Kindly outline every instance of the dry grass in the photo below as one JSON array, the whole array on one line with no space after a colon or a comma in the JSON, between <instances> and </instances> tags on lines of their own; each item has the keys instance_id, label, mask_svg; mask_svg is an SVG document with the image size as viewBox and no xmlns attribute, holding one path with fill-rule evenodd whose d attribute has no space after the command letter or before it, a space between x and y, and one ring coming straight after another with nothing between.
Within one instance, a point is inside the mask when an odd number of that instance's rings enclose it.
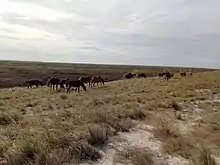
<instances>
[{"instance_id":1,"label":"dry grass","mask_svg":"<svg viewBox=\"0 0 220 165\"><path fill-rule=\"evenodd\" d=\"M154 165L155 163L153 159L153 154L149 152L149 150L145 148L140 148L132 147L134 148L123 149L125 150L121 151L118 153L115 161L118 162L124 163L128 160L134 165Z\"/></svg>"},{"instance_id":2,"label":"dry grass","mask_svg":"<svg viewBox=\"0 0 220 165\"><path fill-rule=\"evenodd\" d=\"M166 140L173 137L176 138L180 136L178 128L173 124L170 118L171 117L158 117L158 126L155 130L154 128L154 133L155 137L156 137L161 140Z\"/></svg>"},{"instance_id":3,"label":"dry grass","mask_svg":"<svg viewBox=\"0 0 220 165\"><path fill-rule=\"evenodd\" d=\"M88 139L88 142L92 145L98 146L106 144L108 140L108 134L104 127L100 125L90 125L89 127L89 131L90 135Z\"/></svg>"},{"instance_id":4,"label":"dry grass","mask_svg":"<svg viewBox=\"0 0 220 165\"><path fill-rule=\"evenodd\" d=\"M164 147L169 153L183 155L179 150L187 151L185 150L193 151L191 144L187 140L183 141L178 129L172 127L178 121L174 115L174 110L170 105L174 99L176 103L184 102L181 108L191 107L192 100L196 100L198 96L206 98L214 96L213 91L219 91L220 73L217 72L197 73L192 76L184 78L177 76L167 82L161 79L143 79L121 80L108 83L104 87L89 88L86 92L67 94L63 92L52 92L45 87L37 89L17 88L2 89L0 92L1 97L0 108L0 143L0 159L8 164L15 162L19 164L46 164L51 165L88 160L95 160L101 157L97 147L101 147L107 143L110 136L114 136L119 131L128 131L133 125L132 120L142 120L147 123L150 123L158 128L155 133L159 139L165 143ZM219 149L219 138L218 124L212 122L220 121L216 114L210 115L216 117L215 121L212 117L208 120L205 112L202 122L192 135L192 139L199 139L198 141L212 148ZM194 91L194 89L210 89L212 92L207 92L202 95ZM168 115L170 120L161 119L162 121L157 118L156 114L163 116ZM209 133L200 132L207 129ZM210 109L206 112L214 113ZM207 136L210 132L212 136ZM99 126L93 126L94 123ZM191 157L187 155L184 157ZM185 143L187 144L185 149Z\"/></svg>"},{"instance_id":5,"label":"dry grass","mask_svg":"<svg viewBox=\"0 0 220 165\"><path fill-rule=\"evenodd\" d=\"M204 115L198 126L198 128L194 130L193 135L199 138L198 139L202 144L206 144L205 145L215 149L215 150L219 150L220 148L220 140L219 142L220 136L220 113L218 112L208 112L208 113Z\"/></svg>"},{"instance_id":6,"label":"dry grass","mask_svg":"<svg viewBox=\"0 0 220 165\"><path fill-rule=\"evenodd\" d=\"M196 159L194 161L194 165L218 165L217 161L214 159L209 150L208 150L204 148L202 148L202 150L200 152L200 156Z\"/></svg>"}]
</instances>

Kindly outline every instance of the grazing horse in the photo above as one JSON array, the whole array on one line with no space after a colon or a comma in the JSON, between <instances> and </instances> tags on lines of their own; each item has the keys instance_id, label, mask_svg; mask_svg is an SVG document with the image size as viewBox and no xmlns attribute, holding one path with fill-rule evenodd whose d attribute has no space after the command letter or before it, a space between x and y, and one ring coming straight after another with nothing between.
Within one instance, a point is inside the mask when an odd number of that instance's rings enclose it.
<instances>
[{"instance_id":1,"label":"grazing horse","mask_svg":"<svg viewBox=\"0 0 220 165\"><path fill-rule=\"evenodd\" d=\"M146 74L145 73L141 73L137 75L139 79L140 78L146 78Z\"/></svg>"},{"instance_id":2,"label":"grazing horse","mask_svg":"<svg viewBox=\"0 0 220 165\"><path fill-rule=\"evenodd\" d=\"M167 73L164 72L162 72L157 75L160 77L166 76L164 75Z\"/></svg>"},{"instance_id":3,"label":"grazing horse","mask_svg":"<svg viewBox=\"0 0 220 165\"><path fill-rule=\"evenodd\" d=\"M34 79L26 81L23 85L29 84L28 85L27 87L29 88L30 87L31 88L33 88L31 87L35 85L38 89L39 86L43 86L43 84L40 80Z\"/></svg>"},{"instance_id":4,"label":"grazing horse","mask_svg":"<svg viewBox=\"0 0 220 165\"><path fill-rule=\"evenodd\" d=\"M86 84L86 83L90 84L88 85L91 86L91 80L92 78L88 76L84 77L81 76L78 80L79 80Z\"/></svg>"},{"instance_id":5,"label":"grazing horse","mask_svg":"<svg viewBox=\"0 0 220 165\"><path fill-rule=\"evenodd\" d=\"M56 90L58 90L58 85L59 85L61 80L59 79L61 78L54 77L52 78L48 81L48 88L49 86L51 91L51 87L52 88L54 92L54 88L56 85Z\"/></svg>"},{"instance_id":6,"label":"grazing horse","mask_svg":"<svg viewBox=\"0 0 220 165\"><path fill-rule=\"evenodd\" d=\"M98 86L98 83L102 84L100 85L104 85L104 79L100 76L95 76L93 78L92 76L91 83L90 81L91 85L92 88L95 84L96 82Z\"/></svg>"},{"instance_id":7,"label":"grazing horse","mask_svg":"<svg viewBox=\"0 0 220 165\"><path fill-rule=\"evenodd\" d=\"M174 74L169 72L165 72L165 79L168 80L174 76Z\"/></svg>"},{"instance_id":8,"label":"grazing horse","mask_svg":"<svg viewBox=\"0 0 220 165\"><path fill-rule=\"evenodd\" d=\"M124 76L126 79L130 79L135 77L135 74L129 73Z\"/></svg>"},{"instance_id":9,"label":"grazing horse","mask_svg":"<svg viewBox=\"0 0 220 165\"><path fill-rule=\"evenodd\" d=\"M191 72L188 74L191 76L194 74Z\"/></svg>"},{"instance_id":10,"label":"grazing horse","mask_svg":"<svg viewBox=\"0 0 220 165\"><path fill-rule=\"evenodd\" d=\"M181 76L184 77L187 75L186 72L184 72L180 73Z\"/></svg>"},{"instance_id":11,"label":"grazing horse","mask_svg":"<svg viewBox=\"0 0 220 165\"><path fill-rule=\"evenodd\" d=\"M59 84L60 84L60 87L61 89L65 89L65 86L66 86L67 89L67 82L69 81L69 77L67 77L66 79L60 80ZM64 85L65 85L65 86Z\"/></svg>"},{"instance_id":12,"label":"grazing horse","mask_svg":"<svg viewBox=\"0 0 220 165\"><path fill-rule=\"evenodd\" d=\"M82 87L84 91L86 91L86 87L83 82L79 80L77 80L73 81L75 80L71 80L67 82L68 86L67 93L70 93L70 89L73 87L76 87L75 91L76 90L78 89L78 94L80 90L80 85Z\"/></svg>"}]
</instances>

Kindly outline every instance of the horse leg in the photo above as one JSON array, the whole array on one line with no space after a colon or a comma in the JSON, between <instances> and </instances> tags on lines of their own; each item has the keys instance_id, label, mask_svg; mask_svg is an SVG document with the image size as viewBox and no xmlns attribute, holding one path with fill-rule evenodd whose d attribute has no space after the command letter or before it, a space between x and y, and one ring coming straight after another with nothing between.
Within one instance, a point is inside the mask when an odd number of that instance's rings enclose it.
<instances>
[{"instance_id":1,"label":"horse leg","mask_svg":"<svg viewBox=\"0 0 220 165\"><path fill-rule=\"evenodd\" d=\"M67 93L69 93L70 88L68 86Z\"/></svg>"}]
</instances>

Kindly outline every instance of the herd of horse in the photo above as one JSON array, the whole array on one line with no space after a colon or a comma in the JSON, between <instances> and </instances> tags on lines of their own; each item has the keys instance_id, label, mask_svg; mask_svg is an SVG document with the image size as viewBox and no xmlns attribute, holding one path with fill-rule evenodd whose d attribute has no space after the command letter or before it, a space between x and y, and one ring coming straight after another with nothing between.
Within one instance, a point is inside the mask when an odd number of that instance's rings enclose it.
<instances>
[{"instance_id":1,"label":"herd of horse","mask_svg":"<svg viewBox=\"0 0 220 165\"><path fill-rule=\"evenodd\" d=\"M80 88L81 86L84 91L88 90L85 84L89 84L87 85L92 88L93 87L94 87L96 83L98 86L99 82L101 85L104 85L105 81L104 80L101 76L94 76L92 77L88 76L84 77L82 76L76 80L72 80L68 77L65 79L61 79L57 77L52 77L52 78L48 80L47 85L50 89L51 90L58 90L59 86L61 91L62 90L67 90L67 93L70 93L71 88L75 88L75 92L76 91L80 92ZM38 88L39 86L43 86L43 82L41 80L35 79L31 79L27 81L22 85L27 85L28 88L32 88L32 86L36 86ZM138 78L147 78L147 75L144 73L135 74L131 73L129 73L125 75L124 78L129 79L137 77ZM157 75L159 77L163 77L167 80L171 79L174 75L175 74L167 71L164 72L162 72ZM180 75L183 76L187 76L187 73L185 72L181 72ZM188 73L188 75L192 75L192 71L191 73Z\"/></svg>"},{"instance_id":2,"label":"herd of horse","mask_svg":"<svg viewBox=\"0 0 220 165\"><path fill-rule=\"evenodd\" d=\"M135 78L135 77L140 78L145 78L148 76L144 73L135 74L131 73L129 73L124 76L124 77L128 79ZM155 76L162 77L163 77L167 80L172 79L170 78L174 77L174 73L169 72L167 71L163 71L165 72L161 72L157 75ZM186 72L181 72L180 75L183 76L187 76L187 74ZM188 74L189 75L193 75L193 73L191 72L189 73Z\"/></svg>"},{"instance_id":3,"label":"herd of horse","mask_svg":"<svg viewBox=\"0 0 220 165\"><path fill-rule=\"evenodd\" d=\"M68 77L65 79L61 79L57 77L52 77L52 78L48 80L47 85L50 89L51 90L56 91L54 90L58 90L59 86L61 90L67 89L67 93L70 93L70 90L73 88L75 88L75 92L77 89L78 93L80 91L80 87L82 87L82 88L85 92L87 89L85 84L87 84L88 83L91 88L95 86L95 84L99 84L104 85L105 81L104 80L101 76L96 76L92 77L89 76L85 77L80 77L80 78L76 80L72 80ZM43 86L43 82L41 80L37 79L31 79L27 81L22 85L27 85L28 88L33 88L31 87L35 86L38 88L39 86Z\"/></svg>"}]
</instances>

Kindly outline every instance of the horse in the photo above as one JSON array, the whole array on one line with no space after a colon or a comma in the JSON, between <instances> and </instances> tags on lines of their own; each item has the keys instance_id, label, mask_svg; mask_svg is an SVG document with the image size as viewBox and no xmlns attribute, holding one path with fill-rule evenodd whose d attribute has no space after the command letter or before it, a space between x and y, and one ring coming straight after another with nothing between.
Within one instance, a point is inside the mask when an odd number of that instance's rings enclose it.
<instances>
[{"instance_id":1,"label":"horse","mask_svg":"<svg viewBox=\"0 0 220 165\"><path fill-rule=\"evenodd\" d=\"M98 83L102 84L100 85L104 85L104 79L100 76L94 76L93 78L92 76L91 82L90 80L91 86L92 88L95 84L96 82L98 86Z\"/></svg>"},{"instance_id":2,"label":"horse","mask_svg":"<svg viewBox=\"0 0 220 165\"><path fill-rule=\"evenodd\" d=\"M126 79L130 79L135 77L135 74L129 73L124 76Z\"/></svg>"},{"instance_id":3,"label":"horse","mask_svg":"<svg viewBox=\"0 0 220 165\"><path fill-rule=\"evenodd\" d=\"M26 81L23 85L29 84L28 85L27 87L29 88L30 87L31 89L34 84L38 89L39 86L43 86L43 85L42 81L41 81L37 79L33 79Z\"/></svg>"},{"instance_id":4,"label":"horse","mask_svg":"<svg viewBox=\"0 0 220 165\"><path fill-rule=\"evenodd\" d=\"M165 79L168 80L174 76L174 74L169 72L165 72Z\"/></svg>"},{"instance_id":5,"label":"horse","mask_svg":"<svg viewBox=\"0 0 220 165\"><path fill-rule=\"evenodd\" d=\"M91 86L91 80L92 78L88 76L84 77L81 76L78 80L79 80L86 84L86 83L90 84L88 85Z\"/></svg>"},{"instance_id":6,"label":"horse","mask_svg":"<svg viewBox=\"0 0 220 165\"><path fill-rule=\"evenodd\" d=\"M141 73L137 75L139 79L140 78L146 78L146 74L145 73Z\"/></svg>"},{"instance_id":7,"label":"horse","mask_svg":"<svg viewBox=\"0 0 220 165\"><path fill-rule=\"evenodd\" d=\"M67 82L68 86L67 93L70 93L70 89L73 87L76 87L75 92L78 88L78 94L80 90L80 85L82 87L84 91L86 91L86 87L82 81L78 80L71 80Z\"/></svg>"},{"instance_id":8,"label":"horse","mask_svg":"<svg viewBox=\"0 0 220 165\"><path fill-rule=\"evenodd\" d=\"M58 90L58 85L60 85L60 80L61 82L60 78L54 77L52 77L48 82L48 88L49 86L51 91L51 87L52 88L54 92L54 88L56 85L56 90Z\"/></svg>"},{"instance_id":9,"label":"horse","mask_svg":"<svg viewBox=\"0 0 220 165\"><path fill-rule=\"evenodd\" d=\"M165 72L162 72L157 75L160 77L161 77L165 76Z\"/></svg>"},{"instance_id":10,"label":"horse","mask_svg":"<svg viewBox=\"0 0 220 165\"><path fill-rule=\"evenodd\" d=\"M67 89L67 82L69 81L69 77L66 78L66 79L60 80L59 84L60 84L60 88L65 90L65 86L66 86ZM65 85L65 86L64 85Z\"/></svg>"},{"instance_id":11,"label":"horse","mask_svg":"<svg viewBox=\"0 0 220 165\"><path fill-rule=\"evenodd\" d=\"M182 72L179 74L183 77L185 77L187 75L186 72Z\"/></svg>"}]
</instances>

